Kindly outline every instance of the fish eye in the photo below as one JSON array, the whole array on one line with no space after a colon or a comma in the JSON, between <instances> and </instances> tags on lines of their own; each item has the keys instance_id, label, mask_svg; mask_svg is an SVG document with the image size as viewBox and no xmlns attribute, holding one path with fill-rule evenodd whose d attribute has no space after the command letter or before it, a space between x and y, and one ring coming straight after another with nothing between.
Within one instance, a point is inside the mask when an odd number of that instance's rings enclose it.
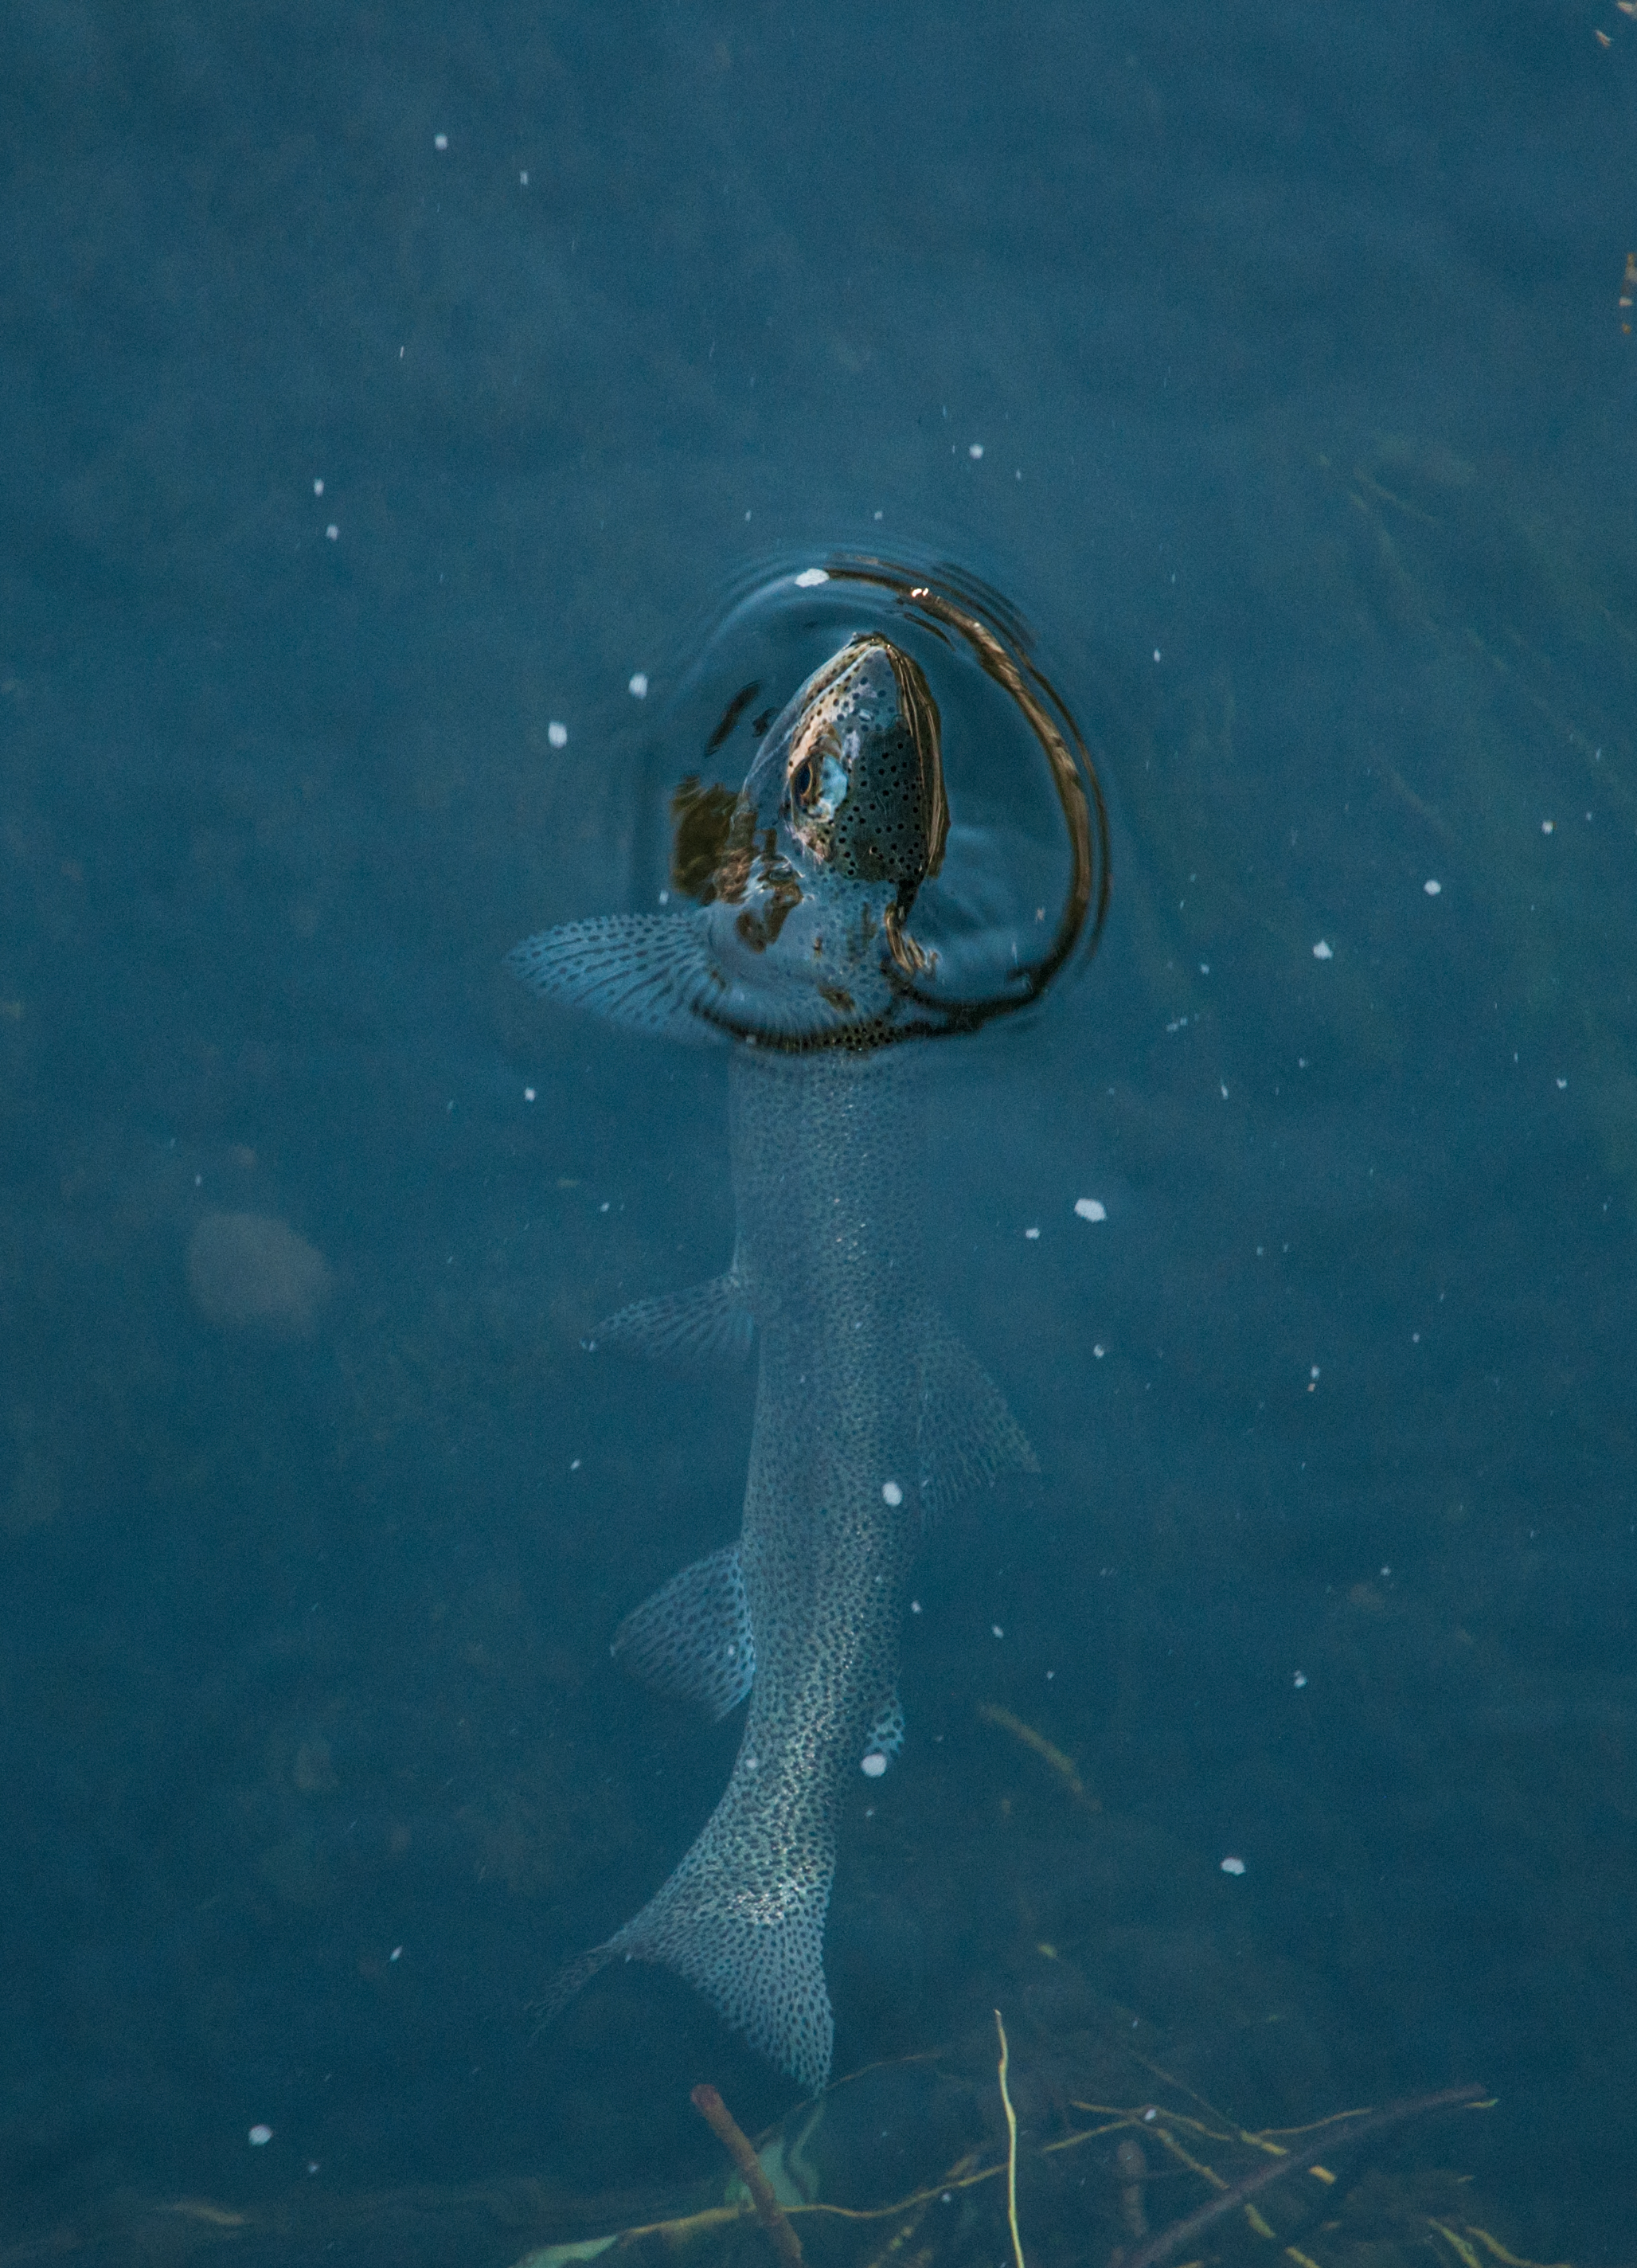
<instances>
[{"instance_id":1,"label":"fish eye","mask_svg":"<svg viewBox=\"0 0 1637 2268\"><path fill-rule=\"evenodd\" d=\"M812 767L810 759L804 758L791 775L790 788L797 800L805 803L811 791L813 781Z\"/></svg>"}]
</instances>

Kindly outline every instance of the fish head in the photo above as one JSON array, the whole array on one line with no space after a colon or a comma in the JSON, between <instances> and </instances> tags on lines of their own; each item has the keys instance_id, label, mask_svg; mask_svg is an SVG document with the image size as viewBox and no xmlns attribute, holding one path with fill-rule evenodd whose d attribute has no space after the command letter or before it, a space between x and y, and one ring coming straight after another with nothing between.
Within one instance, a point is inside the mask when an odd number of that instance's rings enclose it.
<instances>
[{"instance_id":1,"label":"fish head","mask_svg":"<svg viewBox=\"0 0 1637 2268\"><path fill-rule=\"evenodd\" d=\"M839 879L856 882L889 881L910 895L941 863L948 828L936 707L922 671L914 659L877 634L860 634L808 680L768 735L755 770L782 770L780 819L811 865Z\"/></svg>"},{"instance_id":2,"label":"fish head","mask_svg":"<svg viewBox=\"0 0 1637 2268\"><path fill-rule=\"evenodd\" d=\"M913 978L930 964L904 926L921 884L941 863L948 829L937 709L923 673L914 659L877 633L858 634L806 681L766 733L738 797L688 780L674 797L673 885L705 901L716 962L741 1002L759 996L769 1030L871 1021L892 1004L894 970Z\"/></svg>"}]
</instances>

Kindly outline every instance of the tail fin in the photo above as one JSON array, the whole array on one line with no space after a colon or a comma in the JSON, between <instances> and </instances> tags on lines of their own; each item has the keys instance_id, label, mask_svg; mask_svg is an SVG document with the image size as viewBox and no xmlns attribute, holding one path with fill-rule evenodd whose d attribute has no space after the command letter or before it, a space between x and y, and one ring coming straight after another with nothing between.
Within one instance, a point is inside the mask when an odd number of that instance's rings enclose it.
<instances>
[{"instance_id":1,"label":"tail fin","mask_svg":"<svg viewBox=\"0 0 1637 2268\"><path fill-rule=\"evenodd\" d=\"M833 2019L822 1966L823 1933L833 1870L833 1858L805 1881L787 1876L776 1881L756 1865L730 1868L726 1860L724 1816L733 1801L734 1786L675 1872L646 1906L609 1940L578 1957L558 1975L543 2002L542 2021L550 2021L601 1969L620 1958L666 1965L703 1993L752 2046L790 2075L810 2095L820 2093L828 2080L833 2042Z\"/></svg>"}]
</instances>

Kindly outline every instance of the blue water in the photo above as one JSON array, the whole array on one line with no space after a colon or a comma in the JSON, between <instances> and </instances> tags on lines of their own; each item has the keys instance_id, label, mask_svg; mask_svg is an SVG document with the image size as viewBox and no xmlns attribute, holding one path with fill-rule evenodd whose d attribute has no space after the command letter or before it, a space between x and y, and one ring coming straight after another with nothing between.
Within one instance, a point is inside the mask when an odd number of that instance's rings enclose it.
<instances>
[{"instance_id":1,"label":"blue water","mask_svg":"<svg viewBox=\"0 0 1637 2268\"><path fill-rule=\"evenodd\" d=\"M1032 1435L1043 1473L965 1504L930 1541L905 1650L906 1754L848 1818L829 1941L840 2071L890 2066L834 2116L824 2193L899 2197L995 2142L992 2008L1007 2010L1028 2148L1174 2080L1255 2129L1475 2081L1495 2107L1405 2128L1328 2192L1279 2231L1318 2263L1436 2257L1457 2174L1472 2221L1530 2260L1629 2260L1637 2212L1630 2080L1637 1683L1633 1668L1637 583L1631 311L1637 25L1613 6L879 8L14 4L0 24L0 2262L53 2241L109 2260L236 2242L241 2257L494 2261L721 2196L721 2154L686 2097L708 2075L752 2131L789 2113L792 2094L671 1978L624 1973L537 2036L529 2008L555 1967L642 1904L708 1814L734 1749L618 1680L606 1643L620 1613L738 1523L752 1388L585 1358L579 1336L621 1300L714 1272L732 1244L721 1060L613 1035L529 999L500 966L513 941L553 922L650 902L656 814L751 662L715 626L747 580L848 549L957 563L1017 608L1093 745L1112 824L1113 895L1103 946L1027 1020L942 1050L928 1196L940 1293ZM1023 2170L1031 2260L1104 2258L1120 2232L1112 2136ZM993 2181L913 2240L941 2262L1008 2254ZM811 2219L814 2257L870 2261L894 2228ZM1152 2147L1156 2228L1207 2193ZM1239 2220L1211 2233L1222 2259L1275 2257ZM283 1224L216 1256L221 1214ZM1074 1759L1068 1782L985 1705Z\"/></svg>"}]
</instances>

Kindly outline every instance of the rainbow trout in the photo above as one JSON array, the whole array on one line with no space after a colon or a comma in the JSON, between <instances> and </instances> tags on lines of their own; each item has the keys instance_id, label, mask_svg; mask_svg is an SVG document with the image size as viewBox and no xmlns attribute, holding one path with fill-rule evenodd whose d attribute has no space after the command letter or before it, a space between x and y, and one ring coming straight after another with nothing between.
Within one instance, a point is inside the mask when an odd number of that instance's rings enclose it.
<instances>
[{"instance_id":1,"label":"rainbow trout","mask_svg":"<svg viewBox=\"0 0 1637 2268\"><path fill-rule=\"evenodd\" d=\"M918 665L881 636L856 637L804 685L764 738L737 801L706 827L699 905L680 914L609 917L569 924L527 940L510 957L518 974L544 992L655 1034L730 1041L730 1104L738 1242L726 1275L684 1294L636 1303L600 1328L594 1343L676 1356L758 1344L759 1374L741 1532L738 1542L679 1572L620 1625L613 1652L645 1683L720 1718L750 1696L744 1734L727 1792L672 1875L634 1919L561 1974L547 1999L554 2013L607 1962L628 1957L666 1964L694 1984L756 2048L814 2094L827 2082L834 2029L821 1956L843 1787L850 1773L882 1771L903 1740L896 1661L907 1576L924 1521L966 1488L1005 1468L1035 1469L1033 1454L997 1389L926 1298L919 1219L924 1179L915 1047L892 1044L929 959L907 926L920 884L938 868L947 829L936 709ZM698 854L706 794L678 831L677 874Z\"/></svg>"}]
</instances>

